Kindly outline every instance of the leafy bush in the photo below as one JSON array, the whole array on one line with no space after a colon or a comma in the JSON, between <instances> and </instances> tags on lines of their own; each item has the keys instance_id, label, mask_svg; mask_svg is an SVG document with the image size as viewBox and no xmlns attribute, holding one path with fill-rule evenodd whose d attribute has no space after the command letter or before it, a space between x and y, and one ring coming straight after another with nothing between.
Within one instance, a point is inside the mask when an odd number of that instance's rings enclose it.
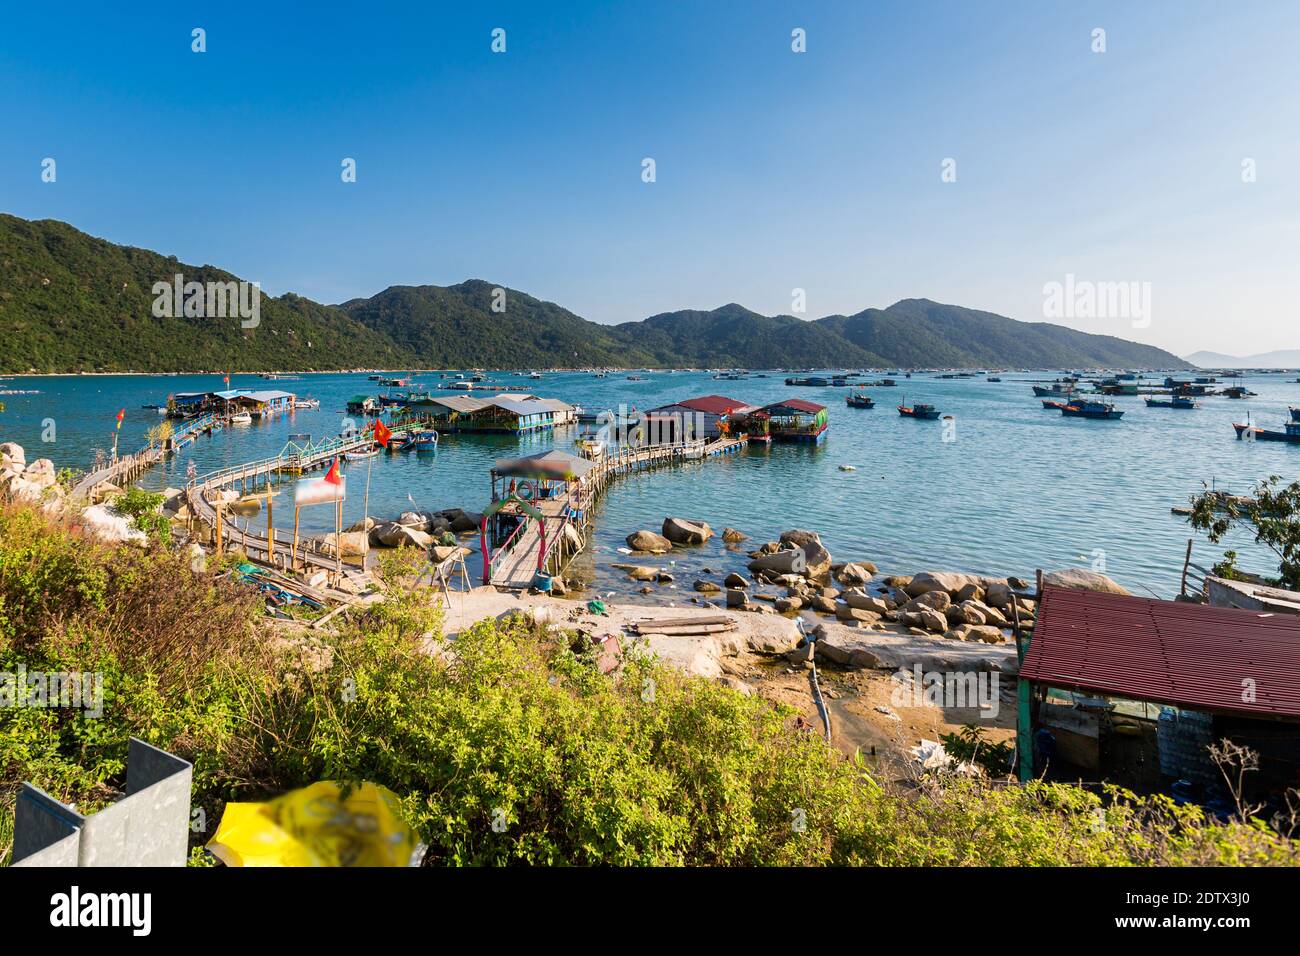
<instances>
[{"instance_id":1,"label":"leafy bush","mask_svg":"<svg viewBox=\"0 0 1300 956\"><path fill-rule=\"evenodd\" d=\"M138 736L194 762L193 801L206 812L209 838L228 799L257 800L322 779L371 780L397 792L408 820L428 846L427 864L887 865L1254 864L1297 862L1294 846L1260 824L1216 825L1197 809L1112 791L1099 796L1067 785L926 777L912 790L893 792L813 735L793 729L791 712L631 654L616 680L599 673L585 645L518 619L480 623L451 642L440 637L438 610L408 584L415 567L399 552L380 569L389 600L359 613L335 635L263 633L254 590L214 582L168 552L101 548L29 511L0 511L0 669L93 670L104 674L105 714L96 721L70 709L0 709L0 859L12 838L12 803L24 778L89 812L119 797L128 736Z\"/></svg>"}]
</instances>

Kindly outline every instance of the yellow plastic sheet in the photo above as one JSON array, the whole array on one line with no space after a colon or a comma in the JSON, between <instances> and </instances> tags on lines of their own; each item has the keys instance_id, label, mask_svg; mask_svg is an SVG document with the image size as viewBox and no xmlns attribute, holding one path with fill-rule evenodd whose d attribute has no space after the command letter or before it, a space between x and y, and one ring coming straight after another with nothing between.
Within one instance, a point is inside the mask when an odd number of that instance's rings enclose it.
<instances>
[{"instance_id":1,"label":"yellow plastic sheet","mask_svg":"<svg viewBox=\"0 0 1300 956\"><path fill-rule=\"evenodd\" d=\"M218 830L206 847L227 866L281 866L288 867L333 866L368 867L412 865L417 848L416 836L400 819L397 796L382 786L371 783L358 784L345 794L343 785L332 781L322 781L262 803L227 803Z\"/></svg>"}]
</instances>

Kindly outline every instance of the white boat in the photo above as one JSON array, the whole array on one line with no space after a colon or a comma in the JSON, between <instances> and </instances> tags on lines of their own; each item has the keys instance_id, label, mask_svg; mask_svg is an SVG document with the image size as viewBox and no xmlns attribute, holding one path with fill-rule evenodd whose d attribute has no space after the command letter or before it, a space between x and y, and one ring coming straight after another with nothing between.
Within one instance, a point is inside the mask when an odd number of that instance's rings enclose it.
<instances>
[{"instance_id":1,"label":"white boat","mask_svg":"<svg viewBox=\"0 0 1300 956\"><path fill-rule=\"evenodd\" d=\"M379 451L379 446L372 444L371 448L345 453L343 457L347 461L355 461L368 459L376 456Z\"/></svg>"},{"instance_id":2,"label":"white boat","mask_svg":"<svg viewBox=\"0 0 1300 956\"><path fill-rule=\"evenodd\" d=\"M305 399L295 399L294 406L295 409L320 409L320 401L316 399L307 398Z\"/></svg>"},{"instance_id":3,"label":"white boat","mask_svg":"<svg viewBox=\"0 0 1300 956\"><path fill-rule=\"evenodd\" d=\"M246 411L233 414L230 419L230 424L235 425L252 424L252 415Z\"/></svg>"}]
</instances>

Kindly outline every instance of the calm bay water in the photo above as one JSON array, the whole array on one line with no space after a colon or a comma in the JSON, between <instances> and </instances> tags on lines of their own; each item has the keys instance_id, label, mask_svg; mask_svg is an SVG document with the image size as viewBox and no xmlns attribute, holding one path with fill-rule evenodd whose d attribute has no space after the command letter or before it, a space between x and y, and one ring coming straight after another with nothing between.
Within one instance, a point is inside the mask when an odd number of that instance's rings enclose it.
<instances>
[{"instance_id":1,"label":"calm bay water","mask_svg":"<svg viewBox=\"0 0 1300 956\"><path fill-rule=\"evenodd\" d=\"M1254 480L1274 473L1293 481L1300 472L1300 444L1237 442L1230 423L1246 419L1279 431L1289 404L1300 405L1296 375L1254 375L1245 381L1259 396L1241 401L1207 397L1199 411L1148 409L1139 397L1112 399L1128 413L1118 422L1067 419L1042 407L1027 384L1048 374L1004 374L1002 383L918 375L894 388L870 389L878 404L872 411L846 408L843 389L785 387L784 375L717 382L709 374L650 372L640 381L578 373L547 373L542 380L497 373L493 384L598 409L626 404L641 409L712 392L757 405L795 395L830 407L830 432L821 447L782 445L622 479L598 507L593 556L598 587L629 591L625 577L608 567L627 534L675 514L740 529L761 542L795 526L818 530L837 560L870 558L887 574L931 569L1029 575L1037 568L1088 567L1103 558L1107 573L1133 590L1170 597L1177 589L1189 526L1169 511L1211 480L1221 489L1244 493ZM40 391L37 395L1 395L0 439L24 444L29 461L47 456L59 467L89 468L96 448L109 449L118 408L126 408L119 449L126 452L144 445L146 430L163 419L145 403L164 403L169 393L221 389L221 376L10 377L0 389ZM408 509L483 508L490 498L488 471L494 459L571 445L576 428L520 438L444 435L438 455L404 454L374 458L369 512L384 519ZM322 438L340 432L349 396L380 391L364 374L320 374L277 381L234 375L231 388L277 388L320 399L322 407L204 437L141 482L150 488L181 487L191 459L200 473L278 453L293 432ZM746 556L716 541L674 556L681 590L702 566L718 571L742 567ZM906 396L908 402L929 402L956 419L955 441L943 441L943 423L903 419L893 408ZM366 463L353 463L344 518L347 523L361 520ZM1273 572L1276 563L1246 539L1231 542L1250 570ZM303 509L304 532L331 530L329 508ZM1199 539L1193 559L1206 566L1223 550ZM425 373L415 379L434 388L439 376ZM52 422L54 441L41 441Z\"/></svg>"}]
</instances>

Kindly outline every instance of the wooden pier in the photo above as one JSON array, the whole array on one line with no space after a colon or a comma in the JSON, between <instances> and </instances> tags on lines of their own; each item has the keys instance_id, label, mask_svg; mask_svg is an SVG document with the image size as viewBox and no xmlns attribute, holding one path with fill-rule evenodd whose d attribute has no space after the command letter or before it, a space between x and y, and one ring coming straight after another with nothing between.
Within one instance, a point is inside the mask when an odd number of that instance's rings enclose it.
<instances>
[{"instance_id":1,"label":"wooden pier","mask_svg":"<svg viewBox=\"0 0 1300 956\"><path fill-rule=\"evenodd\" d=\"M710 442L698 441L633 448L605 455L595 460L594 467L569 485L565 494L532 502L532 506L543 514L542 522L528 517L491 557L486 582L501 588L524 590L532 587L540 568L550 574L559 574L572 558L586 546L592 520L592 506L614 479L626 475L683 462L704 460L740 451L747 444L747 436L722 437Z\"/></svg>"},{"instance_id":2,"label":"wooden pier","mask_svg":"<svg viewBox=\"0 0 1300 956\"><path fill-rule=\"evenodd\" d=\"M199 435L217 430L224 426L223 418L214 414L208 414L187 421L168 438L134 453L119 457L102 468L87 473L73 488L71 496L88 499L93 489L104 482L110 482L120 487L132 483L151 467L195 441Z\"/></svg>"}]
</instances>

